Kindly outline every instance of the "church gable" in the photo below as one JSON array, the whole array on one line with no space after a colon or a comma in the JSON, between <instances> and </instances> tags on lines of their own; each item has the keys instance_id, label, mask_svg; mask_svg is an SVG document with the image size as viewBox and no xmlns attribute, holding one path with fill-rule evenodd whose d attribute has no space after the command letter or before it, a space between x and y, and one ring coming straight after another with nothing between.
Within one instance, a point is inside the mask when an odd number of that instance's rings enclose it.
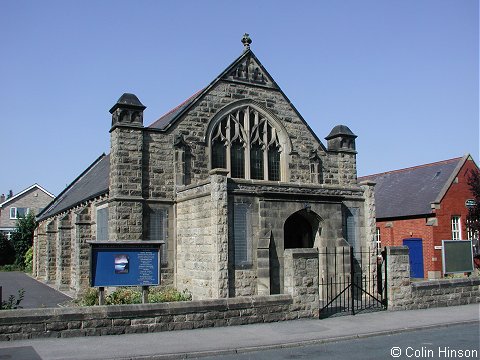
<instances>
[{"instance_id":1,"label":"church gable","mask_svg":"<svg viewBox=\"0 0 480 360\"><path fill-rule=\"evenodd\" d=\"M278 87L266 70L263 67L255 56L251 51L247 51L244 57L240 58L234 65L232 69L225 74L221 79L224 80L242 83L251 84L273 88L278 88Z\"/></svg>"},{"instance_id":2,"label":"church gable","mask_svg":"<svg viewBox=\"0 0 480 360\"><path fill-rule=\"evenodd\" d=\"M321 157L325 156L327 150L251 50L243 37L244 52L209 85L153 124L150 128L156 128L174 135L182 134L190 161L191 177L192 183L207 178L210 170L214 168L228 168L231 177L239 178L287 182L297 181L310 183L312 178L309 169L313 166L320 169L322 161L317 159L311 160L311 153L318 153ZM245 165L235 167L235 163Z\"/></svg>"}]
</instances>

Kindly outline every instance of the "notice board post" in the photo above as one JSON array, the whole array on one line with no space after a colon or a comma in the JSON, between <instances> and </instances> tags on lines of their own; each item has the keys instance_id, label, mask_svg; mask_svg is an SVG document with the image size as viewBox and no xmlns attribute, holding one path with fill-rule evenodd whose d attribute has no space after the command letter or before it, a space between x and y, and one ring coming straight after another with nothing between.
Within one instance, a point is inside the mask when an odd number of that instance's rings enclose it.
<instances>
[{"instance_id":1,"label":"notice board post","mask_svg":"<svg viewBox=\"0 0 480 360\"><path fill-rule=\"evenodd\" d=\"M165 241L130 241L88 241L91 250L90 283L92 287L98 287L100 292L100 302L104 303L104 287L137 286L142 286L142 303L148 302L148 287L153 286L160 285L161 259L160 250Z\"/></svg>"}]
</instances>

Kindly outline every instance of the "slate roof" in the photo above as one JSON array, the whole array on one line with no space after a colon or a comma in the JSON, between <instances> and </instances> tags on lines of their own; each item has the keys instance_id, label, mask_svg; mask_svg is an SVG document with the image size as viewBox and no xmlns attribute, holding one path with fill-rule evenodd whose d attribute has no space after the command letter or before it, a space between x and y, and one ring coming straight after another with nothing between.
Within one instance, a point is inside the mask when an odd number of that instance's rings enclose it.
<instances>
[{"instance_id":1,"label":"slate roof","mask_svg":"<svg viewBox=\"0 0 480 360\"><path fill-rule=\"evenodd\" d=\"M431 214L431 203L436 202L440 202L445 193L465 161L467 156L447 160L383 173L360 177L358 181L370 180L376 182L375 191L376 213L377 219L415 216Z\"/></svg>"},{"instance_id":2,"label":"slate roof","mask_svg":"<svg viewBox=\"0 0 480 360\"><path fill-rule=\"evenodd\" d=\"M163 130L172 122L175 120L178 115L179 115L193 103L199 95L203 93L204 89L201 89L176 107L169 111L149 126L149 128L153 128Z\"/></svg>"},{"instance_id":3,"label":"slate roof","mask_svg":"<svg viewBox=\"0 0 480 360\"><path fill-rule=\"evenodd\" d=\"M78 177L61 193L37 216L37 221L40 221L69 209L84 202L108 192L109 186L109 180L110 166L109 155L103 154L98 158Z\"/></svg>"}]
</instances>

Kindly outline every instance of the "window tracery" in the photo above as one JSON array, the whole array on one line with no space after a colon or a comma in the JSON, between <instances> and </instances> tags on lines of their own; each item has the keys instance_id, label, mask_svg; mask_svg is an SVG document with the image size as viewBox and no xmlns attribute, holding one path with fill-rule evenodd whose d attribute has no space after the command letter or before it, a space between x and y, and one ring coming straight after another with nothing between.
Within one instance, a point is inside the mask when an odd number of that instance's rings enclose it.
<instances>
[{"instance_id":1,"label":"window tracery","mask_svg":"<svg viewBox=\"0 0 480 360\"><path fill-rule=\"evenodd\" d=\"M253 107L247 106L235 110L224 116L214 127L211 138L211 159L212 168L225 168L230 170L231 177L261 180L281 181L281 154L283 150L277 130L271 121Z\"/></svg>"}]
</instances>

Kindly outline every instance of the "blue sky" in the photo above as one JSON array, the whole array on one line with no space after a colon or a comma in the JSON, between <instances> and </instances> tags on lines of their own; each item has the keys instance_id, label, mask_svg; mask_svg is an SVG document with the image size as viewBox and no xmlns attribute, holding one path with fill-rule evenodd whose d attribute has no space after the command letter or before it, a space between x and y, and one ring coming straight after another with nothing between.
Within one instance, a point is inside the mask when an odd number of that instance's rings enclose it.
<instances>
[{"instance_id":1,"label":"blue sky","mask_svg":"<svg viewBox=\"0 0 480 360\"><path fill-rule=\"evenodd\" d=\"M37 182L56 195L102 153L109 151L110 108L124 92L134 92L146 106L144 121L146 126L209 83L241 54L243 47L240 40L244 32L251 34L253 51L321 140L336 124L347 124L357 136L357 160L359 176L457 157L470 152L478 164L479 156L479 6L477 0L395 0L237 1L123 1L66 1L2 0L0 4L0 31L2 35L0 63L0 146L1 160L0 193L18 192Z\"/></svg>"}]
</instances>

